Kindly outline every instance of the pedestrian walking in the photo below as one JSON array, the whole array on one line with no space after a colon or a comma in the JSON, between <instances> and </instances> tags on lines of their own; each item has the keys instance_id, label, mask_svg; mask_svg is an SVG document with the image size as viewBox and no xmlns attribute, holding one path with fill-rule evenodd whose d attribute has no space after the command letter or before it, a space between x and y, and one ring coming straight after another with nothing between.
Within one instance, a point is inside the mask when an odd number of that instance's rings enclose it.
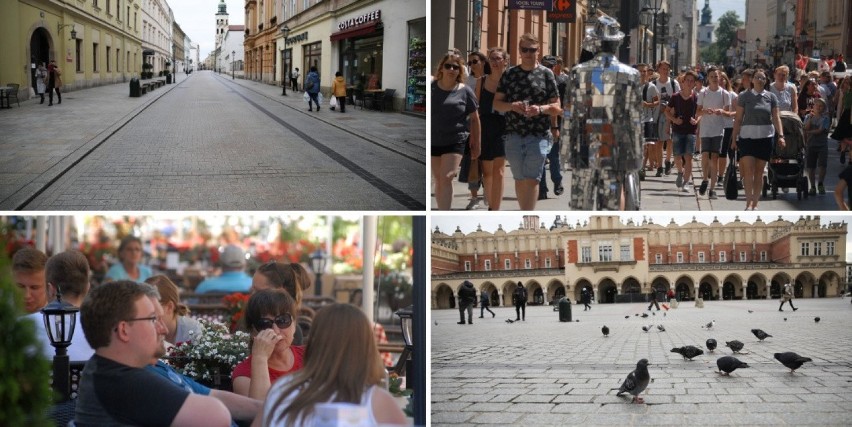
<instances>
[{"instance_id":1,"label":"pedestrian walking","mask_svg":"<svg viewBox=\"0 0 852 427\"><path fill-rule=\"evenodd\" d=\"M45 93L47 85L48 72L44 62L40 62L38 66L35 74L36 84L36 90L41 99L40 104L43 104L45 99Z\"/></svg>"},{"instance_id":2,"label":"pedestrian walking","mask_svg":"<svg viewBox=\"0 0 852 427\"><path fill-rule=\"evenodd\" d=\"M453 179L456 175L466 145L470 145L472 158L477 159L480 154L480 123L477 111L478 106L473 89L464 84L465 78L464 64L461 57L453 52L449 52L441 59L436 75L436 79L432 82L430 107L432 111L431 132L431 171L435 187L434 192L438 210L450 210L453 196Z\"/></svg>"},{"instance_id":3,"label":"pedestrian walking","mask_svg":"<svg viewBox=\"0 0 852 427\"><path fill-rule=\"evenodd\" d=\"M308 104L309 102L309 111L313 111L312 106L312 101L317 107L316 111L320 112L320 102L318 98L318 95L320 91L320 78L316 66L312 66L309 73L306 75L305 82L305 91L309 97Z\"/></svg>"},{"instance_id":4,"label":"pedestrian walking","mask_svg":"<svg viewBox=\"0 0 852 427\"><path fill-rule=\"evenodd\" d=\"M335 74L335 78L332 84L332 92L331 96L335 97L337 100L337 105L340 109L340 113L345 113L346 99L346 85L345 80L341 72L338 70ZM336 108L332 106L330 109L333 110Z\"/></svg>"},{"instance_id":5,"label":"pedestrian walking","mask_svg":"<svg viewBox=\"0 0 852 427\"><path fill-rule=\"evenodd\" d=\"M298 92L298 78L300 77L300 73L299 68L295 68L295 70L291 72L290 79L291 86L291 90L295 92Z\"/></svg>"},{"instance_id":6,"label":"pedestrian walking","mask_svg":"<svg viewBox=\"0 0 852 427\"><path fill-rule=\"evenodd\" d=\"M671 69L670 64L664 60L660 60L656 66L658 75L657 79L652 80L656 87L660 97L659 112L656 116L659 118L658 123L659 137L658 142L663 142L662 152L665 157L664 166L664 174L669 176L672 166L672 158L673 150L671 134L671 124L666 115L662 113L663 109L667 106L669 101L675 93L679 93L681 89L677 80L671 79L669 74Z\"/></svg>"},{"instance_id":7,"label":"pedestrian walking","mask_svg":"<svg viewBox=\"0 0 852 427\"><path fill-rule=\"evenodd\" d=\"M708 199L716 199L715 187L722 170L717 169L724 142L725 127L729 121L735 114L731 102L732 98L731 93L721 86L721 72L715 67L710 67L707 74L708 84L698 95L698 115L700 123L699 134L701 140L702 170L703 179L699 191L699 195L704 195L709 187Z\"/></svg>"},{"instance_id":8,"label":"pedestrian walking","mask_svg":"<svg viewBox=\"0 0 852 427\"><path fill-rule=\"evenodd\" d=\"M683 80L683 85L679 93L672 97L664 112L671 124L672 132L673 153L678 172L676 182L678 189L684 192L691 191L690 184L692 177L692 160L691 156L695 149L696 139L696 133L698 121L696 115L698 107L697 99L693 91L698 76L691 70L685 73Z\"/></svg>"},{"instance_id":9,"label":"pedestrian walking","mask_svg":"<svg viewBox=\"0 0 852 427\"><path fill-rule=\"evenodd\" d=\"M481 199L478 193L483 184L481 165L479 159L472 159L469 144L465 149L462 160L459 176L459 182L466 183L470 194L469 202L464 210L475 210L481 208L480 201L487 205L487 193ZM473 90L475 94L477 103L480 103L479 97L475 92L475 88L479 87L479 83L490 71L490 66L486 60L486 56L482 53L477 51L469 52L467 65L469 72L465 84Z\"/></svg>"},{"instance_id":10,"label":"pedestrian walking","mask_svg":"<svg viewBox=\"0 0 852 427\"><path fill-rule=\"evenodd\" d=\"M828 134L831 124L831 119L826 112L826 105L824 99L816 99L814 104L812 113L806 116L804 122L804 130L807 142L806 167L811 188L808 194L815 195L818 193L822 195L826 194L824 183L824 179L826 174L828 149Z\"/></svg>"},{"instance_id":11,"label":"pedestrian walking","mask_svg":"<svg viewBox=\"0 0 852 427\"><path fill-rule=\"evenodd\" d=\"M515 290L513 293L513 297L514 303L516 310L516 320L525 320L525 308L528 296L527 290L526 290L521 282L518 282Z\"/></svg>"},{"instance_id":12,"label":"pedestrian walking","mask_svg":"<svg viewBox=\"0 0 852 427\"><path fill-rule=\"evenodd\" d=\"M520 37L519 46L521 64L508 69L503 76L494 99L494 108L498 111L506 113L506 153L515 182L516 195L521 210L530 211L535 209L542 169L554 139L554 133L558 135L558 130L552 126L550 116L561 114L557 85L553 71L537 63L536 58L540 43L536 35L528 33Z\"/></svg>"},{"instance_id":13,"label":"pedestrian walking","mask_svg":"<svg viewBox=\"0 0 852 427\"><path fill-rule=\"evenodd\" d=\"M780 118L777 99L774 94L765 90L767 81L766 75L762 70L758 70L751 81L753 90L743 92L739 95L735 119L734 129L732 133L732 148L739 151L739 166L743 180L746 199L746 210L756 210L763 184L764 169L770 157L775 139L778 134L777 143L783 148L786 144Z\"/></svg>"},{"instance_id":14,"label":"pedestrian walking","mask_svg":"<svg viewBox=\"0 0 852 427\"><path fill-rule=\"evenodd\" d=\"M847 76L842 80L837 94L836 113L837 125L832 133L831 138L840 142L842 160L845 159L845 154L852 145L852 115L849 113L852 112L852 76Z\"/></svg>"},{"instance_id":15,"label":"pedestrian walking","mask_svg":"<svg viewBox=\"0 0 852 427\"><path fill-rule=\"evenodd\" d=\"M48 78L47 89L49 97L49 106L53 106L53 92L55 89L57 96L58 100L57 104L61 104L62 100L60 91L62 84L61 75L61 71L56 64L55 60L51 60L47 68L48 74Z\"/></svg>"},{"instance_id":16,"label":"pedestrian walking","mask_svg":"<svg viewBox=\"0 0 852 427\"><path fill-rule=\"evenodd\" d=\"M734 90L729 77L724 73L720 73L719 83L722 88L727 91L730 97L730 111L723 115L725 120L722 147L718 157L717 172L719 174L717 183L721 185L723 181L723 175L726 170L729 158L734 162L733 152L730 148L735 114L735 108L738 96L738 92Z\"/></svg>"},{"instance_id":17,"label":"pedestrian walking","mask_svg":"<svg viewBox=\"0 0 852 427\"><path fill-rule=\"evenodd\" d=\"M554 195L559 196L564 192L561 170L562 164L560 157L561 145L562 115L550 116L551 128L551 134L553 138L553 143L547 155L547 163L542 169L541 177L539 181L539 191L538 200L547 200L548 187L546 180L546 173L549 166L551 178L554 189ZM559 108L564 107L565 94L569 83L569 77L561 72L562 58L550 55L542 57L541 64L551 70L555 76L559 98Z\"/></svg>"},{"instance_id":18,"label":"pedestrian walking","mask_svg":"<svg viewBox=\"0 0 852 427\"><path fill-rule=\"evenodd\" d=\"M473 306L475 305L477 294L475 287L470 281L465 280L458 292L460 317L460 322L457 324L465 324L465 310L467 313L467 324L473 324L472 318Z\"/></svg>"},{"instance_id":19,"label":"pedestrian walking","mask_svg":"<svg viewBox=\"0 0 852 427\"><path fill-rule=\"evenodd\" d=\"M591 303L591 291L587 288L583 288L581 296L581 301L584 305L584 311L591 310L590 301Z\"/></svg>"},{"instance_id":20,"label":"pedestrian walking","mask_svg":"<svg viewBox=\"0 0 852 427\"><path fill-rule=\"evenodd\" d=\"M488 50L488 59L490 67L490 73L486 74L485 78L479 80L474 92L479 103L479 117L482 125L481 150L483 190L489 210L499 210L504 192L503 187L503 182L506 157L504 136L505 126L505 116L493 109L494 97L503 74L508 64L508 54L503 48L495 47Z\"/></svg>"},{"instance_id":21,"label":"pedestrian walking","mask_svg":"<svg viewBox=\"0 0 852 427\"><path fill-rule=\"evenodd\" d=\"M839 175L839 180L834 191L835 200L839 210L849 211L852 204L852 165L850 165L845 167L843 171ZM848 198L850 202L845 201ZM844 197L844 193L846 193L846 197Z\"/></svg>"},{"instance_id":22,"label":"pedestrian walking","mask_svg":"<svg viewBox=\"0 0 852 427\"><path fill-rule=\"evenodd\" d=\"M643 129L644 146L643 173L647 166L656 171L656 177L662 177L664 170L662 164L662 142L657 142L659 135L658 129L660 97L656 86L653 82L654 71L648 64L640 64L636 66L639 71L642 84L642 107L640 117Z\"/></svg>"},{"instance_id":23,"label":"pedestrian walking","mask_svg":"<svg viewBox=\"0 0 852 427\"><path fill-rule=\"evenodd\" d=\"M673 289L670 288L667 292L666 294L667 302L671 302L671 300L675 297L675 293Z\"/></svg>"},{"instance_id":24,"label":"pedestrian walking","mask_svg":"<svg viewBox=\"0 0 852 427\"><path fill-rule=\"evenodd\" d=\"M483 290L480 295L480 303L481 313L479 318L483 318L485 309L492 314L492 319L497 315L488 307L490 306L489 295L487 291Z\"/></svg>"},{"instance_id":25,"label":"pedestrian walking","mask_svg":"<svg viewBox=\"0 0 852 427\"><path fill-rule=\"evenodd\" d=\"M785 283L781 303L779 307L779 311L783 311L783 307L784 303L789 303L791 308L795 311L799 308L794 307L792 302L793 296L793 288L791 283Z\"/></svg>"},{"instance_id":26,"label":"pedestrian walking","mask_svg":"<svg viewBox=\"0 0 852 427\"><path fill-rule=\"evenodd\" d=\"M652 288L651 287L650 294L650 302L649 306L647 310L651 311L651 307L656 307L656 311L660 311L660 309L658 301L656 289Z\"/></svg>"}]
</instances>

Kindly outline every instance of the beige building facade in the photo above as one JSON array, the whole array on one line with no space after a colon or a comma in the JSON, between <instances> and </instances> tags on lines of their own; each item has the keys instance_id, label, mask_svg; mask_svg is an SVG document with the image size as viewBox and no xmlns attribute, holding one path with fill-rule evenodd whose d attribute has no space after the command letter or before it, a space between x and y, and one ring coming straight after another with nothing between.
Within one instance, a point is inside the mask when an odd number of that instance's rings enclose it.
<instances>
[{"instance_id":1,"label":"beige building facade","mask_svg":"<svg viewBox=\"0 0 852 427\"><path fill-rule=\"evenodd\" d=\"M509 232L501 228L493 232L479 230L465 235L458 229L451 235L436 229L432 234L431 300L433 309L454 308L458 291L465 280L471 281L479 292L487 291L496 306L512 305L511 296L519 281L528 289L531 304L550 304L564 296L576 302L584 288L590 289L598 303L645 302L650 292L665 293L671 288L682 301L699 297L705 300L778 299L785 283L793 283L796 297L808 298L838 296L845 286L847 226L845 222L823 224L819 216L794 219L780 218L766 222L758 217L752 222L741 221L704 223L694 220L686 224L622 221L620 216L592 216L583 224L566 224L558 218L549 229L534 216L524 216L519 229Z\"/></svg>"}]
</instances>

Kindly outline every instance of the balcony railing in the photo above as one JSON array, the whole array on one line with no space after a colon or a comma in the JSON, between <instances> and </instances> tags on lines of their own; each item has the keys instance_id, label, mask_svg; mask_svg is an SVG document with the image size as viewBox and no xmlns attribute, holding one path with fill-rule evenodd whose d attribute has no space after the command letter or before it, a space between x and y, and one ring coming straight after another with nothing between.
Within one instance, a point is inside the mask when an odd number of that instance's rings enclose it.
<instances>
[{"instance_id":1,"label":"balcony railing","mask_svg":"<svg viewBox=\"0 0 852 427\"><path fill-rule=\"evenodd\" d=\"M537 277L548 276L564 276L564 270L559 268L543 268L539 269L522 269L502 270L480 271L469 271L452 273L444 275L432 275L433 278L442 280L465 279L474 278L478 279L505 278L514 278L520 276L533 276Z\"/></svg>"}]
</instances>

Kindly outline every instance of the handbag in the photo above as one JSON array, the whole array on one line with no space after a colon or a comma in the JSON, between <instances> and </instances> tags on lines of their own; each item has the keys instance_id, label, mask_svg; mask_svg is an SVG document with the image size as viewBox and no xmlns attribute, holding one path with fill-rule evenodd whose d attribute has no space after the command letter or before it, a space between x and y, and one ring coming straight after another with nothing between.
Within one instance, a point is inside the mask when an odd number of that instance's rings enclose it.
<instances>
[{"instance_id":1,"label":"handbag","mask_svg":"<svg viewBox=\"0 0 852 427\"><path fill-rule=\"evenodd\" d=\"M329 104L331 109L334 110L337 106L338 105L337 98L333 96L331 96L329 100Z\"/></svg>"},{"instance_id":2,"label":"handbag","mask_svg":"<svg viewBox=\"0 0 852 427\"><path fill-rule=\"evenodd\" d=\"M730 161L725 175L725 196L727 200L736 200L738 196L737 176L735 163L732 161Z\"/></svg>"},{"instance_id":3,"label":"handbag","mask_svg":"<svg viewBox=\"0 0 852 427\"><path fill-rule=\"evenodd\" d=\"M308 93L309 92L303 92L303 98L305 102L310 102L310 97Z\"/></svg>"}]
</instances>

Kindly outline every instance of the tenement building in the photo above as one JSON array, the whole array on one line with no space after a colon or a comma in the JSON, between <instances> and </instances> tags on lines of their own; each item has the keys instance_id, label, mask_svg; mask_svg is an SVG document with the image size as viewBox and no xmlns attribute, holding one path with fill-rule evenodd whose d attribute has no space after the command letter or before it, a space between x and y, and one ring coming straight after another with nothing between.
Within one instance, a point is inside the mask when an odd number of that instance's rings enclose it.
<instances>
[{"instance_id":1,"label":"tenement building","mask_svg":"<svg viewBox=\"0 0 852 427\"><path fill-rule=\"evenodd\" d=\"M759 216L751 223L738 219L725 224L715 219L707 225L695 220L682 226L673 221L664 226L650 220L623 222L620 216L592 216L582 224L566 224L558 216L550 228L539 222L539 216L524 216L519 229L507 232L501 225L494 233L479 229L466 235L458 229L449 235L436 228L431 235L431 286L432 308L455 308L458 289L465 280L471 281L478 290L490 293L492 305L510 306L512 292L520 281L528 289L531 304L550 304L564 296L576 302L584 288L589 288L598 303L643 302L651 292L664 293L672 289L680 300L702 298L706 301L779 298L784 283L793 283L796 298L836 297L844 290L847 223L823 223L819 216L804 216L793 221L781 217L766 223Z\"/></svg>"}]
</instances>

